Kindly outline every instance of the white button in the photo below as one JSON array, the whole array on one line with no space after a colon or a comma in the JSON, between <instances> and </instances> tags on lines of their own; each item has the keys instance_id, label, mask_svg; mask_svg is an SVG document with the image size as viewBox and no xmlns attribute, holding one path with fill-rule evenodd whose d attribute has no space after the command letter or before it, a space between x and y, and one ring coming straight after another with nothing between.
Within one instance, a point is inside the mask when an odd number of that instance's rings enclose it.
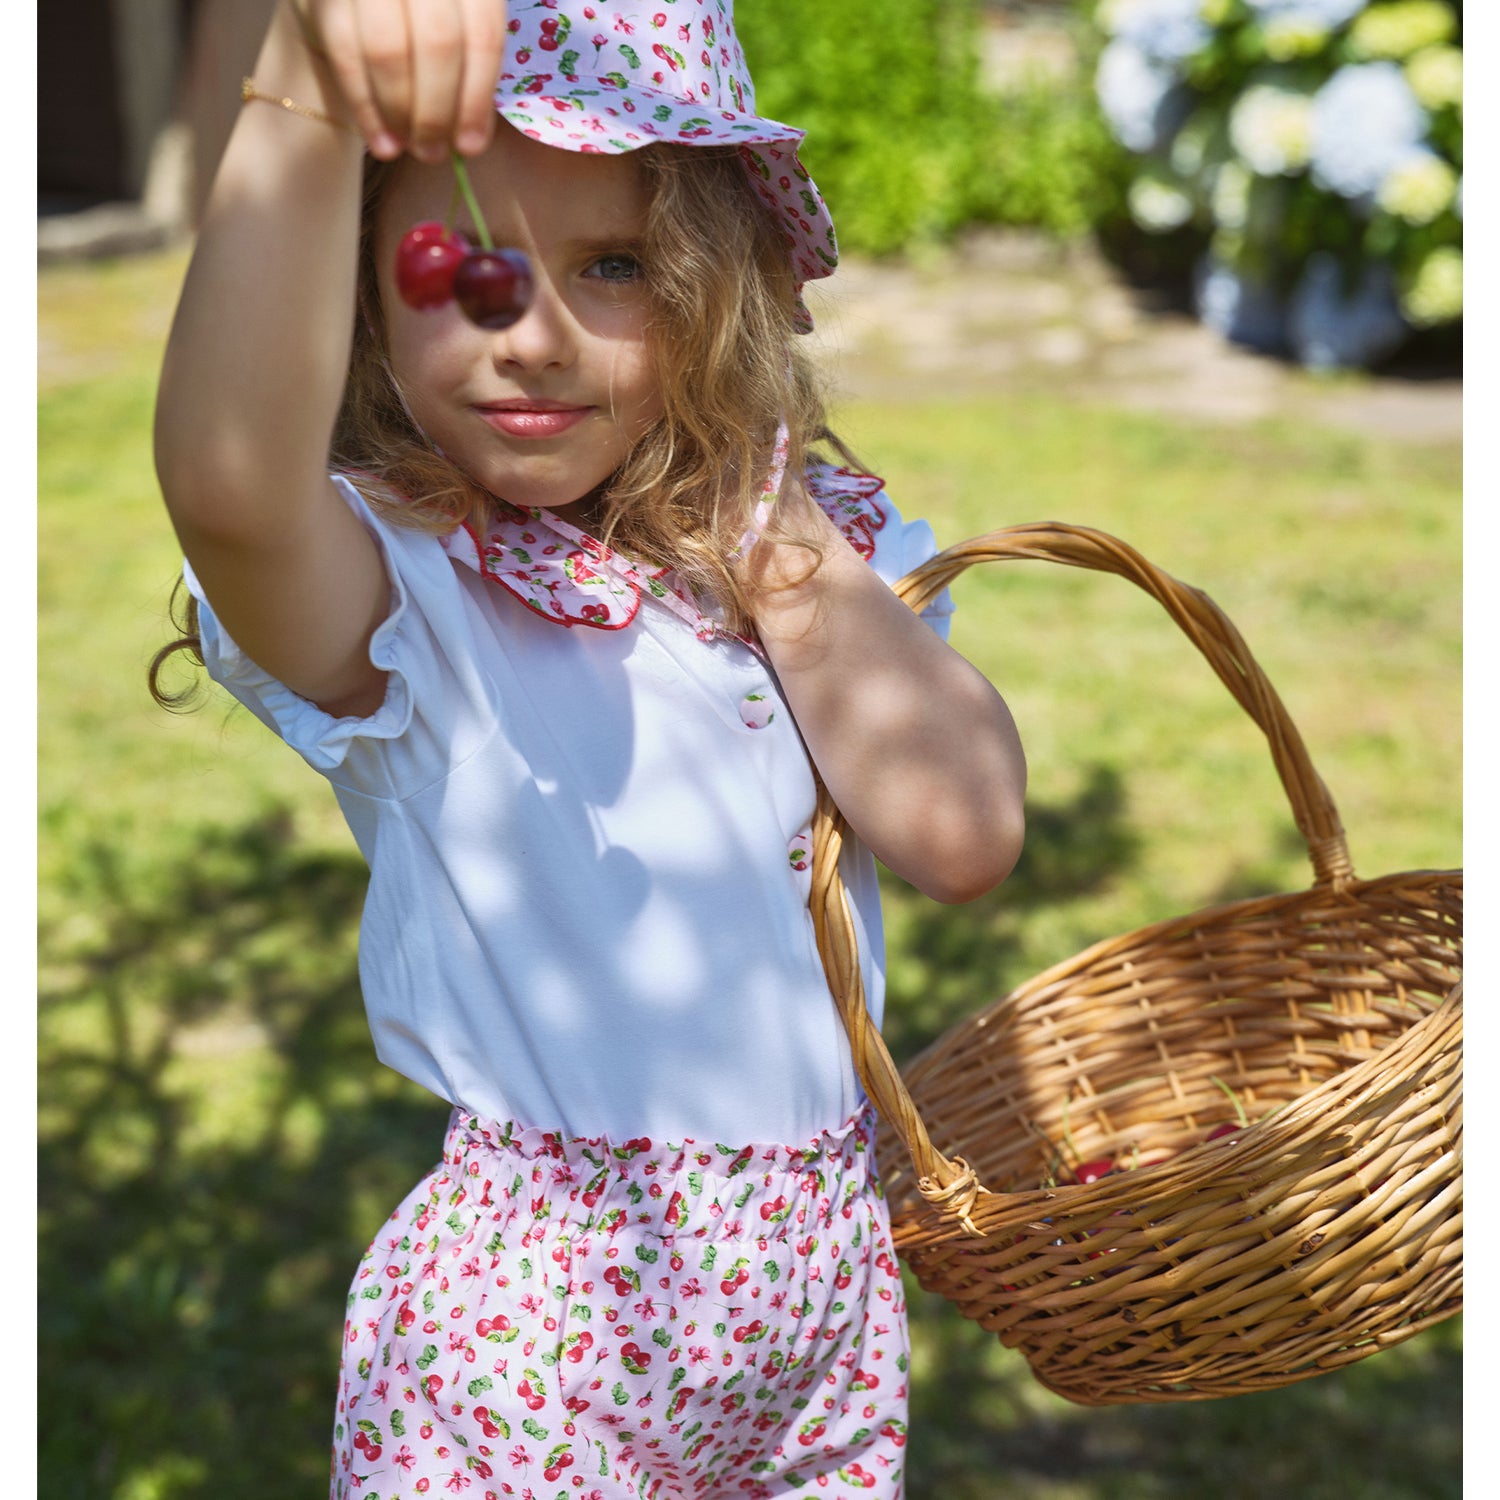
<instances>
[{"instance_id":1,"label":"white button","mask_svg":"<svg viewBox=\"0 0 1500 1500\"><path fill-rule=\"evenodd\" d=\"M768 726L775 719L775 709L773 701L767 692L755 691L746 695L741 701L739 707L740 716L747 727L754 729L760 729Z\"/></svg>"}]
</instances>

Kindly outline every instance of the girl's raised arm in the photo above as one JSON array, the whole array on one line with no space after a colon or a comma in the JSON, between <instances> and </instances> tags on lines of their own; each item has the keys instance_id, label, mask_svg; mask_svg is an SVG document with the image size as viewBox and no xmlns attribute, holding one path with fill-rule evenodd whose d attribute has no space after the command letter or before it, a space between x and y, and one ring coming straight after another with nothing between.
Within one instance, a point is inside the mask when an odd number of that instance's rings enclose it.
<instances>
[{"instance_id":1,"label":"girl's raised arm","mask_svg":"<svg viewBox=\"0 0 1500 1500\"><path fill-rule=\"evenodd\" d=\"M807 578L806 550L761 539L747 556L757 628L814 762L849 826L891 870L936 900L960 903L980 896L1007 877L1019 856L1024 836L1025 761L1018 734L1005 701L985 677L906 606L850 546L817 506L802 500L798 521L823 544L823 560Z\"/></svg>"},{"instance_id":2,"label":"girl's raised arm","mask_svg":"<svg viewBox=\"0 0 1500 1500\"><path fill-rule=\"evenodd\" d=\"M328 453L349 364L355 308L363 146L391 159L407 149L438 160L459 140L467 150L487 146L494 127L491 97L505 31L501 0L319 0L303 14L280 0L256 64L257 93L294 101L299 111L253 100L236 121L206 207L164 359L156 413L156 464L163 495L183 548L225 629L256 662L301 695L336 714L368 714L379 704L385 684L366 656L369 638L388 610L388 585L374 541L337 495L328 477Z\"/></svg>"}]
</instances>

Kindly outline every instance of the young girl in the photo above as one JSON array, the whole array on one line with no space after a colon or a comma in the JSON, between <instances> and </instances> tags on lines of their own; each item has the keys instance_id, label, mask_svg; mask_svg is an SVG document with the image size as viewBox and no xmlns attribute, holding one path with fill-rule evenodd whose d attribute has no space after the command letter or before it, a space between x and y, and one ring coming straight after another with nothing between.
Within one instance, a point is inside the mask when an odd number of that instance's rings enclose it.
<instances>
[{"instance_id":1,"label":"young girl","mask_svg":"<svg viewBox=\"0 0 1500 1500\"><path fill-rule=\"evenodd\" d=\"M371 871L359 966L378 1056L454 1104L443 1160L395 1212L368 1251L349 1296L332 1466L333 1495L684 1496L901 1493L907 1354L902 1288L873 1166L873 1125L819 961L810 917L807 835L820 775L856 833L843 854L872 1009L881 1007L881 931L873 855L937 900L966 901L1005 878L1021 844L1023 756L1002 698L887 586L935 550L929 528L900 520L876 478L810 455L823 417L794 334L809 325L799 288L835 262L827 211L796 157L799 130L758 117L727 0L502 4L490 0L284 0L273 19L201 228L164 364L157 416L157 465L196 607L187 637L212 674L331 782ZM461 152L491 234L529 258L534 298L509 328L477 327L454 304L418 311L397 295L393 258L408 228L448 213Z\"/></svg>"}]
</instances>

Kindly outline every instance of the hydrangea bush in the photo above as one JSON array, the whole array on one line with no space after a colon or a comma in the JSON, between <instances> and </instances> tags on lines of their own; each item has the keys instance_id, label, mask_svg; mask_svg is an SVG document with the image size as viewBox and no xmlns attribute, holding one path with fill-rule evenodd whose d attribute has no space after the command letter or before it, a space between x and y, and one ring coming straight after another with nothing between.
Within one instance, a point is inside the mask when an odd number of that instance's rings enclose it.
<instances>
[{"instance_id":1,"label":"hydrangea bush","mask_svg":"<svg viewBox=\"0 0 1500 1500\"><path fill-rule=\"evenodd\" d=\"M1462 43L1460 6L1450 0L1098 0L1093 13L1103 42L1094 82L1111 131L1132 156L1129 216L1147 235L1195 235L1202 246L1194 278L1195 303L1202 320L1231 339L1320 368L1367 367L1393 354L1418 331L1459 323L1462 311Z\"/></svg>"}]
</instances>

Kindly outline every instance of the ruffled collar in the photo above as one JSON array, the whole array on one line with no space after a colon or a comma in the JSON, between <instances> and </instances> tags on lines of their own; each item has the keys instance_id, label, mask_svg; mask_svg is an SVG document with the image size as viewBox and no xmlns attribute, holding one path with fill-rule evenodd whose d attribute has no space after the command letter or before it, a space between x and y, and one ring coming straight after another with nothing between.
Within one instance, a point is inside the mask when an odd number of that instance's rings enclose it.
<instances>
[{"instance_id":1,"label":"ruffled collar","mask_svg":"<svg viewBox=\"0 0 1500 1500\"><path fill-rule=\"evenodd\" d=\"M619 631L634 622L643 599L652 600L681 618L705 641L727 632L708 605L699 600L672 569L645 567L606 545L549 510L504 505L482 532L468 523L440 540L451 558L512 595L541 617L559 625ZM874 552L876 534L886 523L886 512L874 498L884 488L882 479L816 461L808 465L804 476L807 490L859 554L868 559ZM777 491L771 488L740 548L753 545Z\"/></svg>"}]
</instances>

